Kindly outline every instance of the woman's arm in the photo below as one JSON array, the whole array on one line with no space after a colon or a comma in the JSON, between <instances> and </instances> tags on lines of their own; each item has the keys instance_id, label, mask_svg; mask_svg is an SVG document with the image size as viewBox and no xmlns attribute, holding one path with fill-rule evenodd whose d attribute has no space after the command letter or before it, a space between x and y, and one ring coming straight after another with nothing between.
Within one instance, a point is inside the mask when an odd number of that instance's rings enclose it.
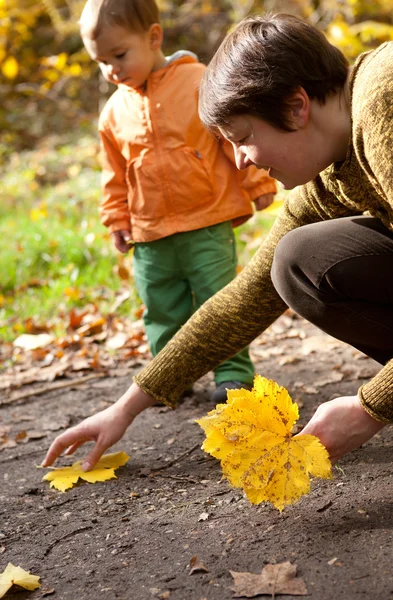
<instances>
[{"instance_id":1,"label":"woman's arm","mask_svg":"<svg viewBox=\"0 0 393 600\"><path fill-rule=\"evenodd\" d=\"M65 451L65 455L70 455L80 446L89 441L95 442L94 446L87 456L81 467L86 471L92 469L106 450L122 438L127 429L138 414L155 403L155 399L141 390L136 384L132 384L122 397L116 403L104 410L86 419L74 427L67 430L53 441L42 464L44 467L49 466Z\"/></svg>"}]
</instances>

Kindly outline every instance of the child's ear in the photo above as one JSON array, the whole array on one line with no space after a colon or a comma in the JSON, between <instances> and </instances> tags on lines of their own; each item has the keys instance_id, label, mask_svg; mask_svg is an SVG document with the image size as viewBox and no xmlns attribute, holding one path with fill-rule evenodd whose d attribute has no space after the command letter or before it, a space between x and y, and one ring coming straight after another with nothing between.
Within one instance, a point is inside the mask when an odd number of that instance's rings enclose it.
<instances>
[{"instance_id":1,"label":"child's ear","mask_svg":"<svg viewBox=\"0 0 393 600\"><path fill-rule=\"evenodd\" d=\"M150 46L153 51L158 50L160 49L163 41L163 31L161 26L157 22L150 27L149 34L150 42Z\"/></svg>"},{"instance_id":2,"label":"child's ear","mask_svg":"<svg viewBox=\"0 0 393 600\"><path fill-rule=\"evenodd\" d=\"M310 111L310 99L306 91L300 86L297 91L292 94L287 100L287 104L289 115L288 115L290 120L293 124L296 129L305 127L309 121Z\"/></svg>"}]
</instances>

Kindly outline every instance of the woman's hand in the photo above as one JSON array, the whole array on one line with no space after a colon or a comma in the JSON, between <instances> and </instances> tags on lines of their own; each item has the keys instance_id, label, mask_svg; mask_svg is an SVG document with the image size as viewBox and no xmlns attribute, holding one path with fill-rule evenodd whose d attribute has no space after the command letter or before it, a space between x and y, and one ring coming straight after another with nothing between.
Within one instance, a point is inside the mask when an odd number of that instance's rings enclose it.
<instances>
[{"instance_id":1,"label":"woman's hand","mask_svg":"<svg viewBox=\"0 0 393 600\"><path fill-rule=\"evenodd\" d=\"M128 427L139 413L156 402L156 400L141 390L136 384L132 384L125 394L114 404L106 409L86 419L74 427L67 430L53 441L42 464L44 467L49 466L65 451L65 455L70 455L80 446L89 441L94 441L95 445L84 461L82 467L86 471L92 469L106 450L122 438Z\"/></svg>"},{"instance_id":2,"label":"woman's hand","mask_svg":"<svg viewBox=\"0 0 393 600\"><path fill-rule=\"evenodd\" d=\"M376 420L368 414L362 406L357 396L349 396L334 399L319 406L312 418L299 435L304 434L310 434L319 438L322 443L327 449L333 464L347 453L359 447L377 433L386 424Z\"/></svg>"}]
</instances>

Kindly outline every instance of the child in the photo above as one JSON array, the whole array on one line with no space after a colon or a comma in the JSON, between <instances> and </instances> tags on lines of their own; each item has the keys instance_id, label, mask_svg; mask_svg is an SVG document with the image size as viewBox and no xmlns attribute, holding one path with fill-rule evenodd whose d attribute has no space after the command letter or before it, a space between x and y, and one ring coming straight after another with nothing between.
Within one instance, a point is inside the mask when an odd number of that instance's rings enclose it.
<instances>
[{"instance_id":1,"label":"child","mask_svg":"<svg viewBox=\"0 0 393 600\"><path fill-rule=\"evenodd\" d=\"M144 321L151 351L154 356L161 350L198 307L236 276L236 250L232 226L246 221L253 213L250 199L254 200L257 210L271 204L276 187L274 180L254 167L243 174L236 171L230 146L226 148L205 130L198 117L198 86L205 68L192 53L180 51L166 58L161 49L163 34L159 21L159 12L154 0L88 0L81 16L80 25L82 39L91 58L98 62L105 78L118 87L100 114L99 125L103 159L103 199L100 209L101 220L109 230L116 248L125 254L134 245L133 263L136 288L145 306ZM226 400L226 389L252 385L254 370L246 348L219 365L215 370L216 389L213 395L215 402Z\"/></svg>"}]
</instances>

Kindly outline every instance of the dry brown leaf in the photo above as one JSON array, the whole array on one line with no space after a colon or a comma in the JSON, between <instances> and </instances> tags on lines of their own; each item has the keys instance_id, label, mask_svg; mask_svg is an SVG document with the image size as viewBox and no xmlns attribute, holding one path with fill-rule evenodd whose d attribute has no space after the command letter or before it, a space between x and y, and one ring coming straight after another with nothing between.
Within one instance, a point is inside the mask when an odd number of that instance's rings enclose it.
<instances>
[{"instance_id":1,"label":"dry brown leaf","mask_svg":"<svg viewBox=\"0 0 393 600\"><path fill-rule=\"evenodd\" d=\"M77 334L84 337L88 335L91 336L102 332L103 328L106 323L106 318L100 317L91 322L86 323L77 329Z\"/></svg>"},{"instance_id":2,"label":"dry brown leaf","mask_svg":"<svg viewBox=\"0 0 393 600\"><path fill-rule=\"evenodd\" d=\"M203 521L204 521L208 520L209 516L210 515L206 512L202 512L199 516L198 518L198 522Z\"/></svg>"},{"instance_id":3,"label":"dry brown leaf","mask_svg":"<svg viewBox=\"0 0 393 600\"><path fill-rule=\"evenodd\" d=\"M126 343L128 339L128 334L122 331L120 331L116 333L106 341L105 347L110 350L116 350L123 347Z\"/></svg>"},{"instance_id":4,"label":"dry brown leaf","mask_svg":"<svg viewBox=\"0 0 393 600\"><path fill-rule=\"evenodd\" d=\"M150 588L150 593L155 597L161 600L166 600L170 598L171 592L169 591L165 591L161 592L160 588Z\"/></svg>"},{"instance_id":5,"label":"dry brown leaf","mask_svg":"<svg viewBox=\"0 0 393 600\"><path fill-rule=\"evenodd\" d=\"M329 375L329 376L323 379L316 381L314 381L314 386L318 388L323 387L329 384L334 383L340 382L344 379L344 374L340 372L336 371L332 371Z\"/></svg>"},{"instance_id":6,"label":"dry brown leaf","mask_svg":"<svg viewBox=\"0 0 393 600\"><path fill-rule=\"evenodd\" d=\"M25 431L19 432L15 438L17 442L27 443L28 441L32 440L41 439L47 435L45 432L36 430L27 430L29 431ZM22 434L23 437L17 437L19 436Z\"/></svg>"},{"instance_id":7,"label":"dry brown leaf","mask_svg":"<svg viewBox=\"0 0 393 600\"><path fill-rule=\"evenodd\" d=\"M190 565L190 570L189 575L192 575L193 573L204 572L209 572L209 570L203 562L199 560L197 556L195 556L190 560L189 567Z\"/></svg>"},{"instance_id":8,"label":"dry brown leaf","mask_svg":"<svg viewBox=\"0 0 393 600\"><path fill-rule=\"evenodd\" d=\"M8 438L9 437L5 437L0 440L0 451L4 449L6 449L15 448L17 445L16 441Z\"/></svg>"},{"instance_id":9,"label":"dry brown leaf","mask_svg":"<svg viewBox=\"0 0 393 600\"><path fill-rule=\"evenodd\" d=\"M314 335L316 336L311 336L303 340L301 348L301 353L306 356L312 353L316 353L327 352L338 348L343 345L343 342L329 337L325 335Z\"/></svg>"},{"instance_id":10,"label":"dry brown leaf","mask_svg":"<svg viewBox=\"0 0 393 600\"><path fill-rule=\"evenodd\" d=\"M239 572L229 571L234 579L234 586L231 588L234 593L234 597L245 597L252 598L259 595L270 595L273 599L275 595L307 595L308 593L304 580L296 577L297 566L288 561L283 563L266 565L260 574L256 574L245 572Z\"/></svg>"},{"instance_id":11,"label":"dry brown leaf","mask_svg":"<svg viewBox=\"0 0 393 600\"><path fill-rule=\"evenodd\" d=\"M0 442L3 437L5 437L11 430L11 426L9 425L4 425L0 424Z\"/></svg>"}]
</instances>

